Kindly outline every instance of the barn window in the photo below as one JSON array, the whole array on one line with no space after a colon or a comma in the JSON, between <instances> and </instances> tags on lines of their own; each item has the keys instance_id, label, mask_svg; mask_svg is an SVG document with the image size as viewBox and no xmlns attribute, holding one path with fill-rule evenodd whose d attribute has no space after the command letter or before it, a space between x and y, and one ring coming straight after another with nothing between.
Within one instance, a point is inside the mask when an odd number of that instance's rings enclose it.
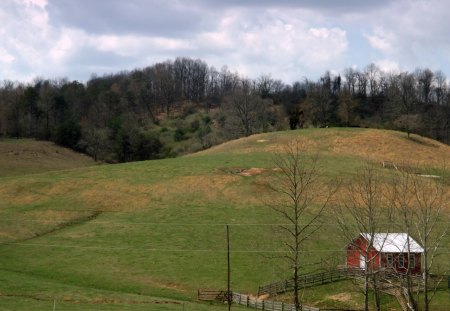
<instances>
[{"instance_id":1,"label":"barn window","mask_svg":"<svg viewBox=\"0 0 450 311\"><path fill-rule=\"evenodd\" d=\"M415 268L416 265L415 260L415 254L409 254L409 260L408 264L410 268Z\"/></svg>"},{"instance_id":2,"label":"barn window","mask_svg":"<svg viewBox=\"0 0 450 311\"><path fill-rule=\"evenodd\" d=\"M388 253L387 256L387 267L392 268L393 266L393 255L390 253Z\"/></svg>"},{"instance_id":3,"label":"barn window","mask_svg":"<svg viewBox=\"0 0 450 311\"><path fill-rule=\"evenodd\" d=\"M404 253L403 255L402 253L398 255L398 264L400 268L404 268L405 267L404 264Z\"/></svg>"}]
</instances>

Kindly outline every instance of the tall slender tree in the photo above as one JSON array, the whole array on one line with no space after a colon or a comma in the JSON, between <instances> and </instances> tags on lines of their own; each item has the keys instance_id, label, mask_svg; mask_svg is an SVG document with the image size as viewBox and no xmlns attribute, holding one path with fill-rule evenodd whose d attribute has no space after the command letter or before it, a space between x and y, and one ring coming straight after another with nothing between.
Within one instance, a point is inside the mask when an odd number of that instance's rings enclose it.
<instances>
[{"instance_id":1,"label":"tall slender tree","mask_svg":"<svg viewBox=\"0 0 450 311\"><path fill-rule=\"evenodd\" d=\"M305 260L301 253L304 248L304 244L320 227L320 219L325 209L329 204L330 200L336 191L336 187L332 188L326 186L323 182L318 164L318 157L305 154L305 149L301 141L297 140L283 146L283 152L278 154L274 157L273 161L279 172L269 187L277 194L278 199L271 202L269 205L274 212L287 222L287 224L279 226L284 234L283 244L286 250L284 257L287 261L290 269L292 273L291 277L294 285L293 298L296 310L301 310L300 291L301 289L299 279L301 267Z\"/></svg>"}]
</instances>

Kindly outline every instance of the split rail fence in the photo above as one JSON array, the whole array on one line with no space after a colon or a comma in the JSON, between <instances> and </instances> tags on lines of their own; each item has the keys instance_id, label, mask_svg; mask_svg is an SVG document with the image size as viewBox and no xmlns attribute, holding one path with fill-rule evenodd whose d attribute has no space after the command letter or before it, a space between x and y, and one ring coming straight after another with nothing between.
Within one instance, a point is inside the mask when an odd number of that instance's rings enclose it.
<instances>
[{"instance_id":1,"label":"split rail fence","mask_svg":"<svg viewBox=\"0 0 450 311\"><path fill-rule=\"evenodd\" d=\"M334 282L350 278L362 277L364 273L362 270L353 268L342 268L324 272L304 274L299 276L299 288L310 287ZM296 311L295 305L290 303L278 302L269 300L259 299L249 295L242 294L235 292L231 292L232 297L232 302L252 308L261 310L284 311ZM258 292L258 296L265 295L274 296L294 290L294 283L292 279L288 279L266 285L260 286ZM400 283L388 283L384 284L383 291L392 295L399 296L399 289L403 288L401 282L405 276L397 273L391 273L385 270L383 277L387 281L390 279ZM228 299L227 291L220 290L198 289L198 299L206 301L215 301L226 302ZM442 277L432 275L430 278L430 284L441 287L445 287L445 282ZM319 311L319 308L307 306L302 306L301 310L306 311ZM413 279L420 288L423 281L419 275ZM448 278L448 286L450 289L450 278Z\"/></svg>"},{"instance_id":2,"label":"split rail fence","mask_svg":"<svg viewBox=\"0 0 450 311\"><path fill-rule=\"evenodd\" d=\"M300 275L298 279L300 288L310 287L334 282L346 279L350 277L357 277L363 275L360 269L343 268L339 269L316 273L312 273L304 274ZM293 291L294 287L294 279L289 279L265 285L259 287L258 296L268 294L271 296L288 292Z\"/></svg>"},{"instance_id":3,"label":"split rail fence","mask_svg":"<svg viewBox=\"0 0 450 311\"><path fill-rule=\"evenodd\" d=\"M334 270L316 273L303 274L299 276L299 288L305 288L330 283L350 278L363 277L364 275L364 271L356 268L340 268ZM265 285L259 286L258 295L259 296L267 294L271 296L288 292L293 291L294 287L294 283L293 279L288 279L286 280L280 281ZM399 281L397 285L402 285L402 281L406 280L406 275L390 271L382 271L382 279ZM428 282L430 288L445 288L445 281L443 276L435 275L430 275ZM421 276L412 276L413 283L419 288L423 288L423 280ZM448 288L450 288L450 276L448 282Z\"/></svg>"},{"instance_id":4,"label":"split rail fence","mask_svg":"<svg viewBox=\"0 0 450 311\"><path fill-rule=\"evenodd\" d=\"M259 310L284 311L297 311L295 305L290 303L280 302L268 300L259 299L249 295L242 294L235 292L231 292L231 298L232 302L241 305L251 308ZM227 291L218 290L202 289L198 289L198 299L204 301L212 301L227 302ZM305 311L320 311L320 309L318 308L302 305L300 310Z\"/></svg>"}]
</instances>

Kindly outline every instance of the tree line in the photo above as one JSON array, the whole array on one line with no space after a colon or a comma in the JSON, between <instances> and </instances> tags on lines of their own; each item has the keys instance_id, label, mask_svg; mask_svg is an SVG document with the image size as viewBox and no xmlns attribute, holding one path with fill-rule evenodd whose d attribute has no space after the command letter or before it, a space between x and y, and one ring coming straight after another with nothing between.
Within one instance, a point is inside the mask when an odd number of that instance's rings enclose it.
<instances>
[{"instance_id":1,"label":"tree line","mask_svg":"<svg viewBox=\"0 0 450 311\"><path fill-rule=\"evenodd\" d=\"M443 72L426 69L418 69L413 72L385 72L372 63L362 70L347 68L340 74L325 73L316 81L306 79L289 84L265 74L251 80L225 67L218 70L199 59L181 57L140 69L101 76L93 75L85 84L64 78L51 80L39 78L28 84L4 80L0 85L0 137L28 137L52 141L90 155L96 159L111 162L122 162L167 157L203 149L227 140L256 133L291 128L344 126L395 129L427 136L446 143L450 142L450 85Z\"/></svg>"}]
</instances>

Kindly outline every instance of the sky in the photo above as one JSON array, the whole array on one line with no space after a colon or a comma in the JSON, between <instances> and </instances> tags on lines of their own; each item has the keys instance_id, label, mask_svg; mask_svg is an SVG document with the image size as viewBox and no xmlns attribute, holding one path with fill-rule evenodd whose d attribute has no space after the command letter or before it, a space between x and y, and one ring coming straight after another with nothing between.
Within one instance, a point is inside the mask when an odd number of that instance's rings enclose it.
<instances>
[{"instance_id":1,"label":"sky","mask_svg":"<svg viewBox=\"0 0 450 311\"><path fill-rule=\"evenodd\" d=\"M0 80L15 80L26 82L38 77L53 79L64 77L85 82L94 74L101 75L144 67L181 56L200 59L219 70L224 66L249 78L258 78L262 73L289 83L305 78L318 79L327 69L336 75L348 67L363 69L372 62L385 71L413 71L417 68L428 68L450 74L450 0L243 0L0 0Z\"/></svg>"}]
</instances>

